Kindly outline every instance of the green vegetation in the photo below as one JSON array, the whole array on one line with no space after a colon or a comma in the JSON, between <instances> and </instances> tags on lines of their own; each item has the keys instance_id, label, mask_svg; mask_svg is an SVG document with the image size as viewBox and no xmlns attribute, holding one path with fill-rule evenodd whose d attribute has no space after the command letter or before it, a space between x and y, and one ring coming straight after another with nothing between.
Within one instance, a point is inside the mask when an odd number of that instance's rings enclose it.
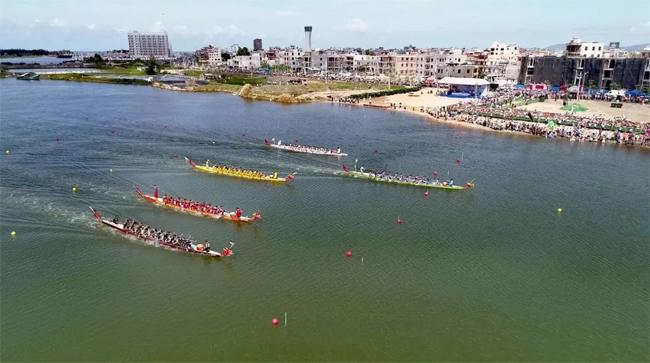
<instances>
[{"instance_id":1,"label":"green vegetation","mask_svg":"<svg viewBox=\"0 0 650 363\"><path fill-rule=\"evenodd\" d=\"M139 79L119 78L112 78L98 77L93 75L74 73L65 73L61 74L55 74L45 75L41 76L42 79L57 80L69 81L82 82L105 83L116 84L139 85L147 85L151 84L148 81Z\"/></svg>"},{"instance_id":2,"label":"green vegetation","mask_svg":"<svg viewBox=\"0 0 650 363\"><path fill-rule=\"evenodd\" d=\"M223 52L222 54L221 52L221 57L222 61L226 61L230 59L231 59L231 55L229 53Z\"/></svg>"},{"instance_id":3,"label":"green vegetation","mask_svg":"<svg viewBox=\"0 0 650 363\"><path fill-rule=\"evenodd\" d=\"M526 98L519 96L514 99L511 104L512 106L517 107L526 105L531 104L536 102L540 102L538 98Z\"/></svg>"},{"instance_id":4,"label":"green vegetation","mask_svg":"<svg viewBox=\"0 0 650 363\"><path fill-rule=\"evenodd\" d=\"M261 76L254 76L242 74L232 74L228 75L223 75L221 80L217 82L233 85L237 85L242 86L245 84L250 84L254 86L258 86L266 83L266 78Z\"/></svg>"},{"instance_id":5,"label":"green vegetation","mask_svg":"<svg viewBox=\"0 0 650 363\"><path fill-rule=\"evenodd\" d=\"M392 95L396 94L407 93L417 91L421 89L421 87L410 87L398 86L394 88L392 86L390 90L384 90L367 92L353 95L349 96L349 98L354 99L358 99L370 97L379 97Z\"/></svg>"},{"instance_id":6,"label":"green vegetation","mask_svg":"<svg viewBox=\"0 0 650 363\"><path fill-rule=\"evenodd\" d=\"M149 75L155 75L160 72L160 67L156 61L152 56L146 64L145 74Z\"/></svg>"},{"instance_id":7,"label":"green vegetation","mask_svg":"<svg viewBox=\"0 0 650 363\"><path fill-rule=\"evenodd\" d=\"M183 73L186 76L195 77L199 77L203 75L203 72L199 70L195 70L187 69L189 70L184 70Z\"/></svg>"},{"instance_id":8,"label":"green vegetation","mask_svg":"<svg viewBox=\"0 0 650 363\"><path fill-rule=\"evenodd\" d=\"M94 56L90 57L89 60L91 62L98 68L100 68L105 65L105 61L103 59L99 54L95 53Z\"/></svg>"},{"instance_id":9,"label":"green vegetation","mask_svg":"<svg viewBox=\"0 0 650 363\"><path fill-rule=\"evenodd\" d=\"M247 47L243 47L242 49L241 47L237 49L236 56L250 56L250 52Z\"/></svg>"},{"instance_id":10,"label":"green vegetation","mask_svg":"<svg viewBox=\"0 0 650 363\"><path fill-rule=\"evenodd\" d=\"M571 103L573 104L568 104L560 108L561 110L569 112L583 112L589 110L584 105L577 103Z\"/></svg>"},{"instance_id":11,"label":"green vegetation","mask_svg":"<svg viewBox=\"0 0 650 363\"><path fill-rule=\"evenodd\" d=\"M227 92L231 93L239 91L241 87L239 85L227 84L222 83L217 81L211 81L206 85L202 85L194 87L194 91L199 92Z\"/></svg>"},{"instance_id":12,"label":"green vegetation","mask_svg":"<svg viewBox=\"0 0 650 363\"><path fill-rule=\"evenodd\" d=\"M50 54L50 52L46 50L42 49L33 49L29 50L20 48L13 48L11 49L0 49L0 58L23 57L23 56L27 57L36 56L46 56Z\"/></svg>"},{"instance_id":13,"label":"green vegetation","mask_svg":"<svg viewBox=\"0 0 650 363\"><path fill-rule=\"evenodd\" d=\"M290 71L290 67L287 65L281 64L283 65L279 65L271 66L270 69L271 71L276 72L288 72Z\"/></svg>"}]
</instances>

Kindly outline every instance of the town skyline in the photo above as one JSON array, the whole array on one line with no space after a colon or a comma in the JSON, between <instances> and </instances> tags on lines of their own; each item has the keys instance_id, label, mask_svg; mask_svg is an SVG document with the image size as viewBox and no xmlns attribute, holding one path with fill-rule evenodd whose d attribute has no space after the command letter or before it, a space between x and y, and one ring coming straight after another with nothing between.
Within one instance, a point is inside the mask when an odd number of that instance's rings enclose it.
<instances>
[{"instance_id":1,"label":"town skyline","mask_svg":"<svg viewBox=\"0 0 650 363\"><path fill-rule=\"evenodd\" d=\"M516 1L506 0L486 3L472 2L386 0L372 3L362 0L343 2L337 0L319 4L297 1L283 2L281 6L257 1L215 4L202 1L189 2L189 8L206 8L201 12L194 11L188 16L186 3L145 1L134 5L123 0L101 9L67 0L58 0L45 4L34 1L14 2L6 5L0 19L0 48L72 49L79 51L127 48L126 34L134 30L144 32L167 31L174 51L192 51L208 44L227 46L234 44L251 47L254 38L263 38L265 46L303 46L303 25L313 25L313 48L399 48L408 45L424 48L456 47L485 48L494 41L512 43L528 48L542 48L563 43L575 36L587 41L619 41L623 47L648 43L650 36L650 5L639 1L625 1L625 5L613 7L604 20L598 6L585 6L586 2L562 3L549 1L529 1L524 10ZM623 26L618 20L623 17L627 20ZM629 12L631 8L649 10ZM143 12L153 7L158 11ZM553 19L542 23L538 19Z\"/></svg>"}]
</instances>

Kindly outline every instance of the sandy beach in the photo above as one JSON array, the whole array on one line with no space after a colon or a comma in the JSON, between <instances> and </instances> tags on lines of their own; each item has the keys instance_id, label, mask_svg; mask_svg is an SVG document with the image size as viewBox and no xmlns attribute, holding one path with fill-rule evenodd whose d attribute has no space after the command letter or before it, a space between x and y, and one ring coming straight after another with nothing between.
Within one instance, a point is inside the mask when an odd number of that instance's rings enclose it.
<instances>
[{"instance_id":1,"label":"sandy beach","mask_svg":"<svg viewBox=\"0 0 650 363\"><path fill-rule=\"evenodd\" d=\"M610 102L594 100L583 100L575 101L573 100L569 103L578 103L586 107L586 111L577 113L578 115L593 116L618 117L624 117L632 121L642 122L646 122L650 121L650 104L643 105L639 103L624 103L622 108L614 108L610 107ZM563 114L567 112L562 110L562 100L548 100L545 102L540 102L522 106L519 108L530 110Z\"/></svg>"}]
</instances>

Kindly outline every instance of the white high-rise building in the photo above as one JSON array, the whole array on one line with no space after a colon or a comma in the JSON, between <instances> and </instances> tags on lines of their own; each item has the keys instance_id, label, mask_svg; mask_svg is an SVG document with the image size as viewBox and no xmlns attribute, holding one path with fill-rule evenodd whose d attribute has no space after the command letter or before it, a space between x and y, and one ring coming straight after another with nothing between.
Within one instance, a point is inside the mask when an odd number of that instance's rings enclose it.
<instances>
[{"instance_id":1,"label":"white high-rise building","mask_svg":"<svg viewBox=\"0 0 650 363\"><path fill-rule=\"evenodd\" d=\"M312 48L311 47L311 40L312 26L306 26L304 27L305 33L305 47L304 51L306 52L310 52Z\"/></svg>"},{"instance_id":2,"label":"white high-rise building","mask_svg":"<svg viewBox=\"0 0 650 363\"><path fill-rule=\"evenodd\" d=\"M161 33L142 33L135 31L128 33L129 53L132 58L136 58L147 59L152 57L158 59L165 59L171 57L171 47L169 43L167 34L165 32Z\"/></svg>"}]
</instances>

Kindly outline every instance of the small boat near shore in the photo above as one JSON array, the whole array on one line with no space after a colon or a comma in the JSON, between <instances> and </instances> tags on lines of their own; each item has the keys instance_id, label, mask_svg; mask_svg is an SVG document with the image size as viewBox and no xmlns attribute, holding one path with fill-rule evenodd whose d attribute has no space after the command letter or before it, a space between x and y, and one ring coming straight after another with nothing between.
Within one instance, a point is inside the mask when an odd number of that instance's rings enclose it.
<instances>
[{"instance_id":1,"label":"small boat near shore","mask_svg":"<svg viewBox=\"0 0 650 363\"><path fill-rule=\"evenodd\" d=\"M197 243L193 240L179 236L174 233L160 230L147 226L135 221L128 219L123 223L116 217L111 220L102 217L100 213L90 206L94 218L100 223L128 237L133 237L143 242L148 245L176 252L211 257L227 257L233 254L232 247L234 243L229 241L229 246L225 247L220 251L215 251L211 249L209 242L201 243Z\"/></svg>"},{"instance_id":2,"label":"small boat near shore","mask_svg":"<svg viewBox=\"0 0 650 363\"><path fill-rule=\"evenodd\" d=\"M250 223L261 219L261 214L257 211L251 216L247 216L241 215L241 210L238 209L234 212L229 212L205 202L195 202L169 196L159 197L156 189L153 196L145 193L137 187L136 189L137 195L147 202L162 207L171 209L178 212L196 216L209 218L217 220L223 220L242 223Z\"/></svg>"},{"instance_id":3,"label":"small boat near shore","mask_svg":"<svg viewBox=\"0 0 650 363\"><path fill-rule=\"evenodd\" d=\"M26 73L20 74L16 76L16 79L21 80L40 80L40 76L38 73L32 72L28 72Z\"/></svg>"},{"instance_id":4,"label":"small boat near shore","mask_svg":"<svg viewBox=\"0 0 650 363\"><path fill-rule=\"evenodd\" d=\"M303 153L317 155L333 156L338 157L346 156L349 154L341 152L340 147L335 149L330 149L322 147L318 147L306 145L294 144L282 144L280 139L277 143L273 139L270 141L265 139L264 141L266 146L272 148L290 152Z\"/></svg>"},{"instance_id":5,"label":"small boat near shore","mask_svg":"<svg viewBox=\"0 0 650 363\"><path fill-rule=\"evenodd\" d=\"M195 163L189 158L185 157L185 159L191 167L197 170L208 173L245 179L270 182L275 183L286 183L291 182L294 178L295 173L287 175L286 177L279 177L277 173L267 174L259 171L239 168L223 165L216 165L210 166L207 160L204 165L199 165Z\"/></svg>"},{"instance_id":6,"label":"small boat near shore","mask_svg":"<svg viewBox=\"0 0 650 363\"><path fill-rule=\"evenodd\" d=\"M473 189L475 185L473 182L466 182L463 186L455 185L445 182L432 181L426 178L419 177L392 175L385 173L378 173L370 171L362 171L350 170L344 167L344 176L369 180L375 182L411 186L448 190L453 191Z\"/></svg>"}]
</instances>

